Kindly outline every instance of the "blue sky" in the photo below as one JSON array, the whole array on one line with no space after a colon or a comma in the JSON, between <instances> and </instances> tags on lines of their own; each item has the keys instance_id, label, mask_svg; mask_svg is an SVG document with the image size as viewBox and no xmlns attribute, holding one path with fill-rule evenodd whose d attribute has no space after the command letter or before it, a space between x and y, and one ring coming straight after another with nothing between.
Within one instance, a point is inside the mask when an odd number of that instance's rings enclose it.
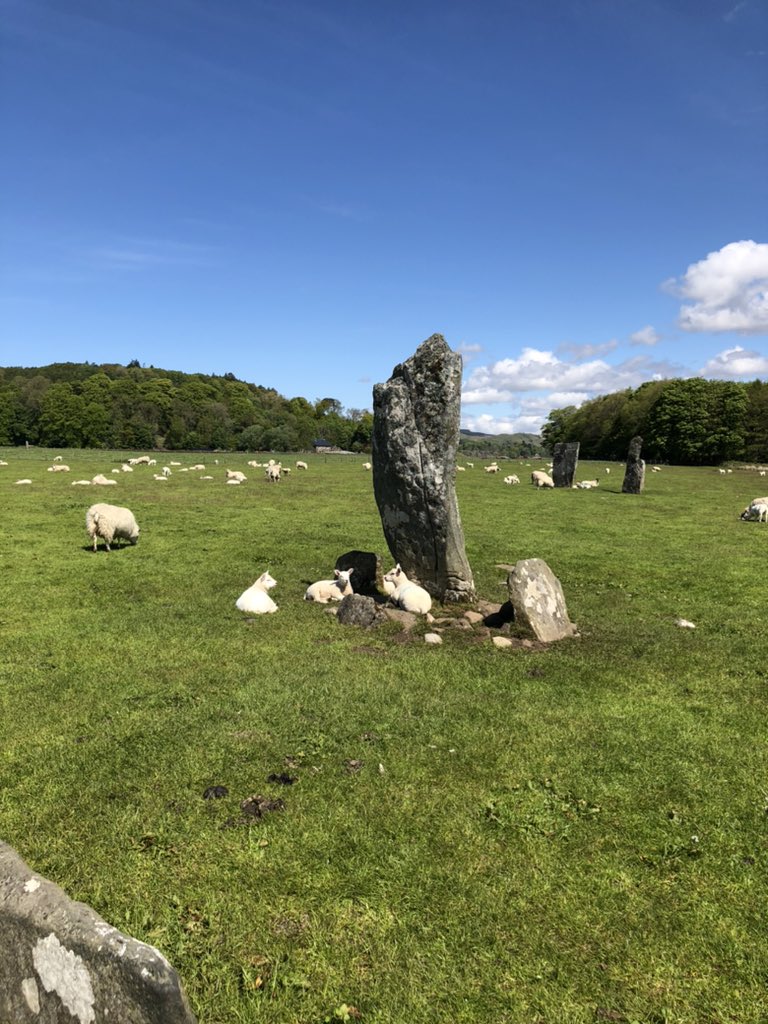
<instances>
[{"instance_id":1,"label":"blue sky","mask_svg":"<svg viewBox=\"0 0 768 1024\"><path fill-rule=\"evenodd\" d=\"M768 377L768 8L763 0L452 0L375 3L364 0L0 0L2 32L0 219L2 233L0 365L40 365L53 361L130 361L192 372L233 374L292 396L335 397L346 407L371 407L371 389L434 331L466 357L462 424L479 430L536 430L550 409L660 376Z\"/></svg>"}]
</instances>

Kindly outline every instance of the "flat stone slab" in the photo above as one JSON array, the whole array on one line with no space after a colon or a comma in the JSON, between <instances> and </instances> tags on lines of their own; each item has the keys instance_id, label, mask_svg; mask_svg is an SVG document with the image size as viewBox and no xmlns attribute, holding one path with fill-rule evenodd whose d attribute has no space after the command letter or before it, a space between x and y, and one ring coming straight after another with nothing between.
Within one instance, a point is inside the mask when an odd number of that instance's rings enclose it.
<instances>
[{"instance_id":1,"label":"flat stone slab","mask_svg":"<svg viewBox=\"0 0 768 1024\"><path fill-rule=\"evenodd\" d=\"M16 1024L81 1024L196 1024L176 971L157 949L123 934L105 922L91 907L71 900L60 887L32 871L11 847L0 841L0 1021Z\"/></svg>"},{"instance_id":2,"label":"flat stone slab","mask_svg":"<svg viewBox=\"0 0 768 1024\"><path fill-rule=\"evenodd\" d=\"M516 564L507 581L510 601L514 609L515 624L528 628L539 641L551 642L573 636L575 628L569 619L561 584L543 559L524 559Z\"/></svg>"}]
</instances>

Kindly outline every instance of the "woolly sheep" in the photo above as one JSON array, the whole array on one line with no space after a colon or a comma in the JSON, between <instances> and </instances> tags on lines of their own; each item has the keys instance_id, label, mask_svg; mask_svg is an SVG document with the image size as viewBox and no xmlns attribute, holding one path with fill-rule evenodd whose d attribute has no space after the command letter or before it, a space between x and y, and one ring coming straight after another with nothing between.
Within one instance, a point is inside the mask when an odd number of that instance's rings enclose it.
<instances>
[{"instance_id":1,"label":"woolly sheep","mask_svg":"<svg viewBox=\"0 0 768 1024\"><path fill-rule=\"evenodd\" d=\"M237 485L237 486L241 485L241 480L237 479L229 479L225 481L227 485Z\"/></svg>"},{"instance_id":2,"label":"woolly sheep","mask_svg":"<svg viewBox=\"0 0 768 1024\"><path fill-rule=\"evenodd\" d=\"M226 477L228 482L234 480L238 482L242 482L247 479L244 473L240 471L233 471L228 469L226 472Z\"/></svg>"},{"instance_id":3,"label":"woolly sheep","mask_svg":"<svg viewBox=\"0 0 768 1024\"><path fill-rule=\"evenodd\" d=\"M302 461L297 461L296 463L296 467L297 469L301 469L308 470L308 465L306 462Z\"/></svg>"},{"instance_id":4,"label":"woolly sheep","mask_svg":"<svg viewBox=\"0 0 768 1024\"><path fill-rule=\"evenodd\" d=\"M71 485L74 486L90 486L92 481L88 480L74 480Z\"/></svg>"},{"instance_id":5,"label":"woolly sheep","mask_svg":"<svg viewBox=\"0 0 768 1024\"><path fill-rule=\"evenodd\" d=\"M162 475L166 478L170 476L172 472L169 466L163 466L161 470Z\"/></svg>"},{"instance_id":6,"label":"woolly sheep","mask_svg":"<svg viewBox=\"0 0 768 1024\"><path fill-rule=\"evenodd\" d=\"M58 455L53 458L54 463L55 462L61 462L63 457L64 456Z\"/></svg>"},{"instance_id":7,"label":"woolly sheep","mask_svg":"<svg viewBox=\"0 0 768 1024\"><path fill-rule=\"evenodd\" d=\"M432 602L429 594L425 589L410 581L399 563L389 572L383 576L383 581L386 588L388 583L395 585L391 597L403 610L414 613L425 614L430 610Z\"/></svg>"},{"instance_id":8,"label":"woolly sheep","mask_svg":"<svg viewBox=\"0 0 768 1024\"><path fill-rule=\"evenodd\" d=\"M267 570L258 578L252 586L242 593L235 603L237 608L246 613L255 614L274 613L279 608L266 592L278 584L270 575Z\"/></svg>"},{"instance_id":9,"label":"woolly sheep","mask_svg":"<svg viewBox=\"0 0 768 1024\"><path fill-rule=\"evenodd\" d=\"M247 464L250 466L248 467L257 468L262 468L262 463L258 462L254 460L250 460Z\"/></svg>"},{"instance_id":10,"label":"woolly sheep","mask_svg":"<svg viewBox=\"0 0 768 1024\"><path fill-rule=\"evenodd\" d=\"M279 483L282 469L280 462L272 462L265 470L268 482Z\"/></svg>"},{"instance_id":11,"label":"woolly sheep","mask_svg":"<svg viewBox=\"0 0 768 1024\"><path fill-rule=\"evenodd\" d=\"M154 481L155 480L161 482L165 482L167 481L167 477L165 475L161 474L153 474Z\"/></svg>"},{"instance_id":12,"label":"woolly sheep","mask_svg":"<svg viewBox=\"0 0 768 1024\"><path fill-rule=\"evenodd\" d=\"M20 479L16 481L15 482L16 485L27 485L32 483L32 480L28 478L23 478L25 479Z\"/></svg>"},{"instance_id":13,"label":"woolly sheep","mask_svg":"<svg viewBox=\"0 0 768 1024\"><path fill-rule=\"evenodd\" d=\"M367 471L369 471L372 469L372 465L370 462L366 462L362 464L362 468Z\"/></svg>"},{"instance_id":14,"label":"woolly sheep","mask_svg":"<svg viewBox=\"0 0 768 1024\"><path fill-rule=\"evenodd\" d=\"M544 488L554 488L554 482L550 476L546 472L539 470L534 470L531 475L531 482L537 489Z\"/></svg>"},{"instance_id":15,"label":"woolly sheep","mask_svg":"<svg viewBox=\"0 0 768 1024\"><path fill-rule=\"evenodd\" d=\"M760 477L765 477L766 475L766 471L764 470L759 471L759 473Z\"/></svg>"},{"instance_id":16,"label":"woolly sheep","mask_svg":"<svg viewBox=\"0 0 768 1024\"><path fill-rule=\"evenodd\" d=\"M753 498L749 506L743 510L740 516L741 519L749 521L755 518L755 514L754 510L759 506L764 505L768 505L768 496Z\"/></svg>"},{"instance_id":17,"label":"woolly sheep","mask_svg":"<svg viewBox=\"0 0 768 1024\"><path fill-rule=\"evenodd\" d=\"M128 540L131 545L136 545L140 530L133 513L127 508L102 503L98 503L91 506L86 513L86 528L89 536L93 541L93 551L97 551L97 541L99 537L103 539L107 551L111 550L110 546L113 541L120 540Z\"/></svg>"},{"instance_id":18,"label":"woolly sheep","mask_svg":"<svg viewBox=\"0 0 768 1024\"><path fill-rule=\"evenodd\" d=\"M591 480L586 480L581 482L580 486L585 489L595 488L599 486L599 479L593 479Z\"/></svg>"},{"instance_id":19,"label":"woolly sheep","mask_svg":"<svg viewBox=\"0 0 768 1024\"><path fill-rule=\"evenodd\" d=\"M726 475L726 470L722 468L719 468L717 472L721 475Z\"/></svg>"},{"instance_id":20,"label":"woolly sheep","mask_svg":"<svg viewBox=\"0 0 768 1024\"><path fill-rule=\"evenodd\" d=\"M455 468L457 472L465 472L466 470L464 466L460 466L458 464Z\"/></svg>"},{"instance_id":21,"label":"woolly sheep","mask_svg":"<svg viewBox=\"0 0 768 1024\"><path fill-rule=\"evenodd\" d=\"M605 474L608 475L609 475L611 471L610 467L605 467Z\"/></svg>"},{"instance_id":22,"label":"woolly sheep","mask_svg":"<svg viewBox=\"0 0 768 1024\"><path fill-rule=\"evenodd\" d=\"M504 483L510 485L516 485L520 484L520 480L518 476L514 474L504 477Z\"/></svg>"},{"instance_id":23,"label":"woolly sheep","mask_svg":"<svg viewBox=\"0 0 768 1024\"><path fill-rule=\"evenodd\" d=\"M154 466L158 463L156 459L150 459L147 464L149 467Z\"/></svg>"},{"instance_id":24,"label":"woolly sheep","mask_svg":"<svg viewBox=\"0 0 768 1024\"><path fill-rule=\"evenodd\" d=\"M500 470L498 465L494 462L488 466L484 467L486 473L498 473Z\"/></svg>"},{"instance_id":25,"label":"woolly sheep","mask_svg":"<svg viewBox=\"0 0 768 1024\"><path fill-rule=\"evenodd\" d=\"M474 468L474 463L472 462L467 462L466 464L468 468Z\"/></svg>"},{"instance_id":26,"label":"woolly sheep","mask_svg":"<svg viewBox=\"0 0 768 1024\"><path fill-rule=\"evenodd\" d=\"M59 472L70 472L70 467L62 463L49 466L47 471L56 473Z\"/></svg>"},{"instance_id":27,"label":"woolly sheep","mask_svg":"<svg viewBox=\"0 0 768 1024\"><path fill-rule=\"evenodd\" d=\"M350 576L354 570L351 568L347 570L334 570L334 580L322 580L312 584L306 590L304 600L326 603L330 601L339 601L353 591L350 581Z\"/></svg>"},{"instance_id":28,"label":"woolly sheep","mask_svg":"<svg viewBox=\"0 0 768 1024\"><path fill-rule=\"evenodd\" d=\"M4 460L0 460L0 466L7 466L8 464L8 462Z\"/></svg>"},{"instance_id":29,"label":"woolly sheep","mask_svg":"<svg viewBox=\"0 0 768 1024\"><path fill-rule=\"evenodd\" d=\"M768 522L768 503L762 502L758 503L754 503L750 508L751 518L757 517L757 522Z\"/></svg>"},{"instance_id":30,"label":"woolly sheep","mask_svg":"<svg viewBox=\"0 0 768 1024\"><path fill-rule=\"evenodd\" d=\"M202 480L213 480L213 477L209 475L201 475L200 478Z\"/></svg>"},{"instance_id":31,"label":"woolly sheep","mask_svg":"<svg viewBox=\"0 0 768 1024\"><path fill-rule=\"evenodd\" d=\"M181 466L181 462L179 461L172 461L174 460L170 461L170 466L175 467Z\"/></svg>"},{"instance_id":32,"label":"woolly sheep","mask_svg":"<svg viewBox=\"0 0 768 1024\"><path fill-rule=\"evenodd\" d=\"M91 483L97 485L116 485L117 481L108 478L102 474L98 474L92 478Z\"/></svg>"},{"instance_id":33,"label":"woolly sheep","mask_svg":"<svg viewBox=\"0 0 768 1024\"><path fill-rule=\"evenodd\" d=\"M190 469L194 471L205 471L205 465L201 464L197 464L190 467Z\"/></svg>"},{"instance_id":34,"label":"woolly sheep","mask_svg":"<svg viewBox=\"0 0 768 1024\"><path fill-rule=\"evenodd\" d=\"M122 464L121 467L121 471L124 473L132 473L134 470L132 466L128 464Z\"/></svg>"}]
</instances>

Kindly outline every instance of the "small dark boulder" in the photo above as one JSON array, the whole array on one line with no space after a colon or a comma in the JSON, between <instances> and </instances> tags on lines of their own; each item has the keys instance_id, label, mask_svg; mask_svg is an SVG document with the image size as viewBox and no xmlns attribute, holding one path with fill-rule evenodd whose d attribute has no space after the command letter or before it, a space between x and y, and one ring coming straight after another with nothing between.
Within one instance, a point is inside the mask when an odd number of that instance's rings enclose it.
<instances>
[{"instance_id":1,"label":"small dark boulder","mask_svg":"<svg viewBox=\"0 0 768 1024\"><path fill-rule=\"evenodd\" d=\"M343 624L370 628L377 625L387 617L373 598L362 594L350 594L343 598L338 607L337 620Z\"/></svg>"}]
</instances>

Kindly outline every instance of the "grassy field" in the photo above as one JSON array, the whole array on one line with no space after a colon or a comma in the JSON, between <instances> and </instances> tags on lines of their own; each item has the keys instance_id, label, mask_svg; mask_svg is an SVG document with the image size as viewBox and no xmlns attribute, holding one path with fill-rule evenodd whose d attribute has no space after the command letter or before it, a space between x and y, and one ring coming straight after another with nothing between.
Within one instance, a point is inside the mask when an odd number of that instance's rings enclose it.
<instances>
[{"instance_id":1,"label":"grassy field","mask_svg":"<svg viewBox=\"0 0 768 1024\"><path fill-rule=\"evenodd\" d=\"M526 484L509 488L477 467L456 478L467 548L481 598L505 599L503 563L541 556L559 577L580 636L542 650L497 650L488 638L449 629L440 648L423 644L424 625L406 638L394 622L370 633L343 626L301 597L308 583L329 576L338 555L353 548L378 551L390 568L370 481L358 458L308 457L309 469L271 487L241 454L206 460L213 482L177 472L163 485L145 468L120 476L116 488L72 488L71 481L119 466L123 454L64 451L71 473L46 473L53 452L5 450L0 475L3 538L0 550L0 833L31 865L123 930L160 948L178 969L202 1024L489 1022L496 1024L584 1024L601 1021L653 1024L757 1024L768 1020L768 830L766 565L768 526L738 521L740 509L768 488L756 473L665 467L638 497L620 494L623 467L581 463L580 477L601 476L599 490L538 492ZM143 529L138 546L94 554L88 547L83 514L95 500L129 505ZM267 568L277 580L278 613L249 621L234 608L235 598ZM256 793L285 806L243 824L240 802ZM246 485L224 486L224 467L247 471ZM222 799L203 799L210 786L228 787ZM678 616L695 622L695 631L675 626ZM501 467L527 478L518 462Z\"/></svg>"}]
</instances>

